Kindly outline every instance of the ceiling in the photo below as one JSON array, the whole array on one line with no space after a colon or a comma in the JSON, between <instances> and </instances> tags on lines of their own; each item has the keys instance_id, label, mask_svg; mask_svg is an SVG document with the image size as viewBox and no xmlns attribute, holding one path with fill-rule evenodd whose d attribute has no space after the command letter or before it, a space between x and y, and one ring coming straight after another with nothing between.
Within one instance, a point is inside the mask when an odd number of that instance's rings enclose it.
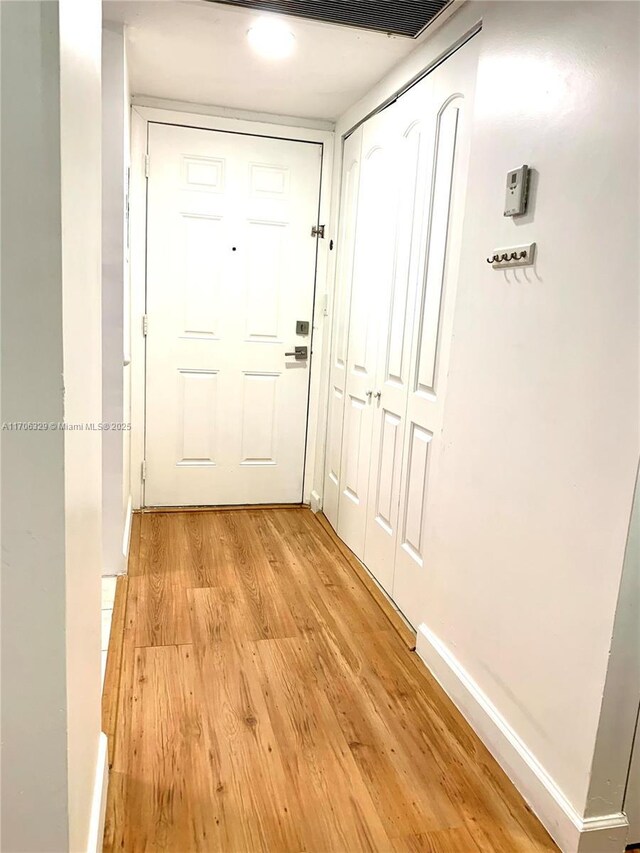
<instances>
[{"instance_id":1,"label":"ceiling","mask_svg":"<svg viewBox=\"0 0 640 853\"><path fill-rule=\"evenodd\" d=\"M428 23L439 13L450 0L402 0L402 2L379 2L379 0L219 0L221 2L242 7L303 17L315 20L364 28L413 38L417 37Z\"/></svg>"},{"instance_id":2,"label":"ceiling","mask_svg":"<svg viewBox=\"0 0 640 853\"><path fill-rule=\"evenodd\" d=\"M292 17L284 19L297 38L293 57L277 61L263 59L253 53L246 39L247 30L261 13L207 0L184 2L177 0L103 0L104 21L126 24L131 90L133 95L145 96L282 115L334 121L416 46L417 40Z\"/></svg>"}]
</instances>

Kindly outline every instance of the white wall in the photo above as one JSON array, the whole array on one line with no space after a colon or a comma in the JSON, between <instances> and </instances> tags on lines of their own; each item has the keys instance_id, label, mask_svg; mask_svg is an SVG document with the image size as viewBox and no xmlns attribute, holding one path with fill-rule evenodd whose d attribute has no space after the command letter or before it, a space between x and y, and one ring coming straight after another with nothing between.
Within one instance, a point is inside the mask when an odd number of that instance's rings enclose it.
<instances>
[{"instance_id":1,"label":"white wall","mask_svg":"<svg viewBox=\"0 0 640 853\"><path fill-rule=\"evenodd\" d=\"M421 591L423 621L465 671L580 816L585 813L620 582L639 449L638 426L638 5L629 3L505 2L466 5L337 123L340 136L476 22L483 20L463 246L443 434L444 450L438 481L431 484L428 507L428 559ZM506 172L524 162L535 169L529 213L517 221L502 217ZM492 249L535 241L540 249L535 269L512 273L495 272L484 260ZM606 802L598 813L610 814L613 802Z\"/></svg>"},{"instance_id":2,"label":"white wall","mask_svg":"<svg viewBox=\"0 0 640 853\"><path fill-rule=\"evenodd\" d=\"M67 707L65 670L65 574L63 432L30 433L1 431L2 466L1 721L2 732L0 849L29 851L67 848L68 838L66 741ZM61 421L63 417L60 169L59 54L57 3L0 3L1 136L0 140L2 257L1 262L1 421ZM19 82L19 97L8 95Z\"/></svg>"},{"instance_id":3,"label":"white wall","mask_svg":"<svg viewBox=\"0 0 640 853\"><path fill-rule=\"evenodd\" d=\"M584 808L613 627L638 456L638 268L637 253L629 253L638 235L637 5L622 3L502 3L488 6L484 18L464 242L444 430L446 448L433 508L434 560L424 586L424 621L449 646L579 812ZM501 216L506 171L528 162L538 173L529 215L517 224ZM537 240L539 253L535 272L516 277L494 271L484 261L491 248Z\"/></svg>"},{"instance_id":4,"label":"white wall","mask_svg":"<svg viewBox=\"0 0 640 853\"><path fill-rule=\"evenodd\" d=\"M100 421L100 5L97 0L0 4L2 83L2 421L85 422ZM0 848L15 851L87 850L100 732L100 563L101 437L99 431L68 432L51 430L32 432L2 432L2 818Z\"/></svg>"},{"instance_id":5,"label":"white wall","mask_svg":"<svg viewBox=\"0 0 640 853\"><path fill-rule=\"evenodd\" d=\"M130 263L130 240L129 215L124 218L123 226L126 251L124 260L123 289L123 419L124 423L131 424L132 418L131 389L132 385L131 364L131 313L132 309ZM123 435L123 445L122 449L123 459L122 503L126 516L122 547L124 559L123 568L126 572L132 517L131 472L131 431L125 431ZM124 110L123 140L124 152L124 165L127 176L125 210L130 207L131 141L131 96L127 52L125 39L124 48L124 94L123 98Z\"/></svg>"},{"instance_id":6,"label":"white wall","mask_svg":"<svg viewBox=\"0 0 640 853\"><path fill-rule=\"evenodd\" d=\"M120 24L106 24L102 33L102 135L103 157L102 200L102 298L103 420L106 424L130 422L129 387L129 298L127 233L125 215L129 158L129 96L124 29ZM123 544L129 521L129 432L109 429L103 436L103 574L116 574L126 571L125 551Z\"/></svg>"},{"instance_id":7,"label":"white wall","mask_svg":"<svg viewBox=\"0 0 640 853\"><path fill-rule=\"evenodd\" d=\"M101 284L101 0L60 0L60 107L62 220L63 366L65 422L100 422L102 413ZM65 494L66 635L67 662L69 845L71 851L86 850L101 726L100 614L102 542L102 435L101 431L65 432L64 452Z\"/></svg>"}]
</instances>

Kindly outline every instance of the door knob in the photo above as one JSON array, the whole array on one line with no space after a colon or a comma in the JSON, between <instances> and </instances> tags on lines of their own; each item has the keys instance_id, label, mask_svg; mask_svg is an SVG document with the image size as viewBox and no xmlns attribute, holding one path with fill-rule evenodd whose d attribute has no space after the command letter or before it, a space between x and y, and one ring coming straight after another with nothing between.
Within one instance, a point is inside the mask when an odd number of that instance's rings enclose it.
<instances>
[{"instance_id":1,"label":"door knob","mask_svg":"<svg viewBox=\"0 0 640 853\"><path fill-rule=\"evenodd\" d=\"M296 360L303 361L308 359L308 347L305 345L301 346L295 346L294 351L292 352L285 352L285 356L294 356Z\"/></svg>"},{"instance_id":2,"label":"door knob","mask_svg":"<svg viewBox=\"0 0 640 853\"><path fill-rule=\"evenodd\" d=\"M367 390L365 393L368 399L371 400L371 399L373 392L372 390Z\"/></svg>"},{"instance_id":3,"label":"door knob","mask_svg":"<svg viewBox=\"0 0 640 853\"><path fill-rule=\"evenodd\" d=\"M374 395L375 399L378 399L378 401L381 397L382 392L381 391L377 391Z\"/></svg>"}]
</instances>

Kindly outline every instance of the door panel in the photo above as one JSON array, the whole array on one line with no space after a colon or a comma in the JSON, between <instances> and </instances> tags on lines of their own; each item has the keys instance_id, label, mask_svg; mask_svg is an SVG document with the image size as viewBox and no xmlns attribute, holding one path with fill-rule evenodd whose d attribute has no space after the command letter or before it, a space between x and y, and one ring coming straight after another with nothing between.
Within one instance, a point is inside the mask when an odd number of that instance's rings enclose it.
<instances>
[{"instance_id":1,"label":"door panel","mask_svg":"<svg viewBox=\"0 0 640 853\"><path fill-rule=\"evenodd\" d=\"M178 372L179 389L178 396L179 405L177 411L178 425L176 435L178 442L176 457L178 465L200 464L216 465L218 460L217 443L218 375L217 371L180 370Z\"/></svg>"},{"instance_id":2,"label":"door panel","mask_svg":"<svg viewBox=\"0 0 640 853\"><path fill-rule=\"evenodd\" d=\"M323 511L334 528L338 528L338 507L339 503L343 429L345 413L345 398L348 326L351 297L355 240L357 221L360 163L363 129L359 128L344 143L340 219L337 244L338 256L336 274L336 288L333 307L333 333L330 372L330 390L328 408L327 448L326 453L327 464L325 473Z\"/></svg>"},{"instance_id":3,"label":"door panel","mask_svg":"<svg viewBox=\"0 0 640 853\"><path fill-rule=\"evenodd\" d=\"M245 316L246 316L246 336L248 340L276 341L285 330L279 330L279 323L282 319L280 307L282 297L281 289L285 282L283 259L286 237L285 233L286 223L281 223L250 221L247 228L247 240L248 262Z\"/></svg>"},{"instance_id":4,"label":"door panel","mask_svg":"<svg viewBox=\"0 0 640 853\"><path fill-rule=\"evenodd\" d=\"M202 505L301 501L309 378L308 362L296 362L284 355L296 344L311 345L309 338L296 336L296 320L312 320L316 243L308 234L317 221L321 151L319 145L151 123L149 133L150 174L148 186L146 490L146 505Z\"/></svg>"},{"instance_id":5,"label":"door panel","mask_svg":"<svg viewBox=\"0 0 640 853\"><path fill-rule=\"evenodd\" d=\"M457 102L452 102L440 115L438 121L432 209L428 247L428 262L421 314L416 390L435 394L435 377L445 270L445 265L452 200L452 187L454 156L456 151L459 108Z\"/></svg>"},{"instance_id":6,"label":"door panel","mask_svg":"<svg viewBox=\"0 0 640 853\"><path fill-rule=\"evenodd\" d=\"M400 538L400 544L421 567L423 563L423 553L422 540L424 513L424 503L426 492L429 456L429 446L434 435L411 421L407 452L406 480L404 494L404 506L401 514L402 520L402 534Z\"/></svg>"},{"instance_id":7,"label":"door panel","mask_svg":"<svg viewBox=\"0 0 640 853\"><path fill-rule=\"evenodd\" d=\"M452 330L469 151L469 113L473 95L478 46L471 41L431 74L431 110L434 120L429 204L423 230L425 251L419 289L410 362L412 366L408 393L399 508L399 526L401 533L396 542L396 556L392 597L411 624L417 624L426 603L422 600L423 578L428 563L429 521L429 503L437 480L439 458L442 451L442 432L449 353Z\"/></svg>"},{"instance_id":8,"label":"door panel","mask_svg":"<svg viewBox=\"0 0 640 853\"><path fill-rule=\"evenodd\" d=\"M359 504L366 500L366 494L362 490L362 479L360 475L362 467L362 452L366 450L362 441L362 437L365 426L364 422L368 415L367 406L367 401L349 394L345 419L344 446L344 472L342 480L342 493L355 503Z\"/></svg>"},{"instance_id":9,"label":"door panel","mask_svg":"<svg viewBox=\"0 0 640 853\"><path fill-rule=\"evenodd\" d=\"M393 267L397 190L395 153L393 145L393 133L395 110L394 105L365 123L363 132L361 173L358 200L358 217L355 242L346 375L346 404L338 519L338 533L359 558L364 559L365 537L372 452L373 396L375 389L379 338L381 331L380 319L388 296Z\"/></svg>"},{"instance_id":10,"label":"door panel","mask_svg":"<svg viewBox=\"0 0 640 853\"><path fill-rule=\"evenodd\" d=\"M201 336L218 337L221 307L220 303L222 270L216 263L216 259L222 256L222 245L224 234L221 217L188 215L184 214L181 216L182 234L182 252L184 272L184 288L181 295L184 323L183 334L187 336Z\"/></svg>"},{"instance_id":11,"label":"door panel","mask_svg":"<svg viewBox=\"0 0 640 853\"><path fill-rule=\"evenodd\" d=\"M402 420L398 415L383 409L381 420L380 450L377 460L374 499L374 516L376 521L388 531L393 529L393 517L395 513L394 498L396 490L394 482L401 463L402 430Z\"/></svg>"},{"instance_id":12,"label":"door panel","mask_svg":"<svg viewBox=\"0 0 640 853\"><path fill-rule=\"evenodd\" d=\"M278 387L282 377L280 373L244 372L244 392L242 412L242 424L241 465L276 465L278 443L276 431L277 427L277 405Z\"/></svg>"}]
</instances>

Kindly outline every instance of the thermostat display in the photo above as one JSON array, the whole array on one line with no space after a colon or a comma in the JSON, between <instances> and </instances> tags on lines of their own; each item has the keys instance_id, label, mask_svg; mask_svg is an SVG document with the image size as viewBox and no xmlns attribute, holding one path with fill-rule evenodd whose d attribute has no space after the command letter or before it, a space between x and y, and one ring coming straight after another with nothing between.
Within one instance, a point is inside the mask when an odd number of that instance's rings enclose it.
<instances>
[{"instance_id":1,"label":"thermostat display","mask_svg":"<svg viewBox=\"0 0 640 853\"><path fill-rule=\"evenodd\" d=\"M515 216L524 214L526 211L530 170L526 164L518 169L508 172L506 186L506 195L504 216Z\"/></svg>"}]
</instances>

